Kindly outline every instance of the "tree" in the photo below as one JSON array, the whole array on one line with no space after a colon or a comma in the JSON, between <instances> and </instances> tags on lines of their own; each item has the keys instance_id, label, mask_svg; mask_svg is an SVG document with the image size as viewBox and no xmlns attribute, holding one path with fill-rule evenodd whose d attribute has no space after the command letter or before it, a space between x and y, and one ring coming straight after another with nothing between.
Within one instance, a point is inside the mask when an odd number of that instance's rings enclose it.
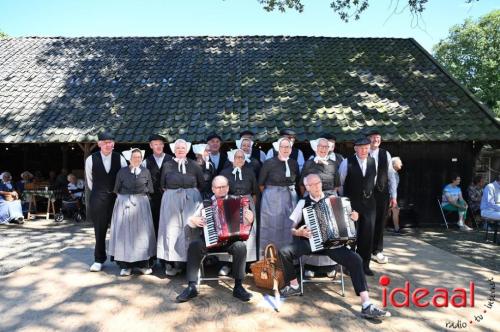
<instances>
[{"instance_id":1,"label":"tree","mask_svg":"<svg viewBox=\"0 0 500 332\"><path fill-rule=\"evenodd\" d=\"M0 32L0 39L2 38L6 38L9 36L7 34L1 31Z\"/></svg>"},{"instance_id":2,"label":"tree","mask_svg":"<svg viewBox=\"0 0 500 332\"><path fill-rule=\"evenodd\" d=\"M449 72L472 92L480 100L492 109L500 117L500 73L499 69L500 61L500 10L495 10L474 21L468 18L463 24L455 25L450 29L448 37L434 46L433 51L436 58Z\"/></svg>"},{"instance_id":3,"label":"tree","mask_svg":"<svg viewBox=\"0 0 500 332\"><path fill-rule=\"evenodd\" d=\"M360 18L361 13L365 11L368 8L370 0L332 0L330 3L330 7L343 21L348 22L353 16L356 21ZM284 13L288 8L302 13L304 9L303 0L257 0L263 5L265 10L270 11L278 10ZM424 11L426 5L429 0L405 0L411 13L418 16ZM397 11L399 6L399 0L390 0L391 7L393 7L394 11ZM462 0L468 3L474 2L480 0Z\"/></svg>"}]
</instances>

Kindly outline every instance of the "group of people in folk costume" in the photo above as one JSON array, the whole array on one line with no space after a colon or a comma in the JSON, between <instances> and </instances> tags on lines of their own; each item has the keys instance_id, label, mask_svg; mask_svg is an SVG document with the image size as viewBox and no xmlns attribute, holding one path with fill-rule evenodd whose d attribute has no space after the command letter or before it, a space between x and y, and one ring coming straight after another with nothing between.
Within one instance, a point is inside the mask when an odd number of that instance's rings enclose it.
<instances>
[{"instance_id":1,"label":"group of people in folk costume","mask_svg":"<svg viewBox=\"0 0 500 332\"><path fill-rule=\"evenodd\" d=\"M295 134L291 129L280 130L280 137L266 153L254 147L253 133L245 130L235 142L237 148L225 153L221 151L222 138L216 134L208 136L205 144L195 144L179 139L170 144L171 156L164 152L165 139L159 135L152 135L148 142L153 153L144 159L145 151L135 148L119 153L113 151L115 141L112 134L105 132L98 135L98 151L89 156L85 163L86 181L90 190L89 213L94 226L96 242L94 256L95 261L90 268L93 273L101 270L107 258L105 243L107 228L111 226L108 253L121 268L120 275L128 276L134 268L144 274L151 274L153 265L161 266L167 275L173 276L186 269L188 287L176 297L177 302L186 302L198 294L196 287L200 262L207 249L201 229L206 221L203 211L203 200L213 201L231 196L246 196L250 202L243 212L244 222L253 226L248 241L237 241L217 250L228 252L219 256L222 263L219 275L232 274L235 280L233 295L244 302L250 300L251 294L242 286L247 264L260 258L266 245L272 243L278 246L287 284L281 291L283 297L300 294L293 264L294 259L306 255L306 263L310 268L327 266L326 273L331 272L336 261L348 268L356 294L360 296L363 316L370 318L384 318L391 314L371 304L365 275L373 276L369 261L388 263L383 253L383 230L389 207L396 204L396 187L390 154L379 147L382 138L377 131L354 141L355 154L345 159L335 151L335 137L327 135L310 142L315 155L305 162L303 152L294 146ZM357 251L343 247L325 249L322 256L308 256L312 251L307 239L312 235L302 219L302 209L330 195L343 195L350 199L353 211L351 218L357 221ZM187 157L192 150L196 158Z\"/></svg>"}]
</instances>

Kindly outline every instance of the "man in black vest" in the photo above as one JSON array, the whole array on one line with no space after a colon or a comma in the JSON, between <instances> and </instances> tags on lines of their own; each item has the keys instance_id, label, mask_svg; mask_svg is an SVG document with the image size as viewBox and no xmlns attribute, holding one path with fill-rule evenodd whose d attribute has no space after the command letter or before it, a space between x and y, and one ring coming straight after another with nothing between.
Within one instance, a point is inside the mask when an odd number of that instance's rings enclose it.
<instances>
[{"instance_id":1,"label":"man in black vest","mask_svg":"<svg viewBox=\"0 0 500 332\"><path fill-rule=\"evenodd\" d=\"M388 263L388 258L383 255L383 238L385 223L387 219L389 206L390 208L397 206L397 186L395 176L395 172L392 166L391 155L386 150L379 148L382 140L379 132L373 129L367 136L370 140L370 155L375 161L377 172L377 176L374 191L374 195L376 203L376 213L373 244L372 259L378 263L383 264Z\"/></svg>"},{"instance_id":2,"label":"man in black vest","mask_svg":"<svg viewBox=\"0 0 500 332\"><path fill-rule=\"evenodd\" d=\"M255 146L255 142L254 139L255 134L251 131L249 130L245 130L241 132L240 133L240 139L248 139L254 142L254 146L252 147L251 158L253 158L257 160L262 164L266 159L266 154L261 150Z\"/></svg>"},{"instance_id":3,"label":"man in black vest","mask_svg":"<svg viewBox=\"0 0 500 332\"><path fill-rule=\"evenodd\" d=\"M118 153L113 152L115 142L112 134L106 132L98 134L98 140L97 145L101 150L90 155L85 162L85 170L87 186L90 190L89 208L90 216L94 226L96 244L94 253L95 261L90 268L91 273L101 271L102 265L106 260L106 253L105 242L107 230L110 224L116 196L113 192L115 183L116 175L121 168L128 166L125 158Z\"/></svg>"},{"instance_id":4,"label":"man in black vest","mask_svg":"<svg viewBox=\"0 0 500 332\"><path fill-rule=\"evenodd\" d=\"M210 160L214 165L216 169L216 175L219 175L220 173L228 164L227 154L220 151L222 139L218 134L212 133L207 138L207 143L209 147L210 156Z\"/></svg>"},{"instance_id":5,"label":"man in black vest","mask_svg":"<svg viewBox=\"0 0 500 332\"><path fill-rule=\"evenodd\" d=\"M164 147L166 140L163 136L155 134L149 137L149 145L153 153L144 160L143 164L150 172L153 184L154 192L150 197L150 202L154 227L156 239L157 239L158 235L159 216L163 191L161 187L161 174L164 163L172 159L171 156L164 153Z\"/></svg>"},{"instance_id":6,"label":"man in black vest","mask_svg":"<svg viewBox=\"0 0 500 332\"><path fill-rule=\"evenodd\" d=\"M350 198L352 209L358 211L359 215L359 219L357 225L357 251L363 260L363 266L365 274L370 276L374 275L369 267L372 251L376 204L374 196L374 190L376 174L376 168L374 159L369 156L370 142L368 138L364 137L356 140L354 144L355 154L343 160L339 168L339 172L342 195Z\"/></svg>"},{"instance_id":7,"label":"man in black vest","mask_svg":"<svg viewBox=\"0 0 500 332\"><path fill-rule=\"evenodd\" d=\"M299 172L300 170L301 172L305 162L303 152L299 149L293 146L296 140L296 132L291 129L284 129L280 130L280 138L288 138L292 143L292 151L289 157L297 161L299 166ZM276 149L271 148L267 153L266 158L270 159L278 155L278 152L274 150Z\"/></svg>"},{"instance_id":8,"label":"man in black vest","mask_svg":"<svg viewBox=\"0 0 500 332\"><path fill-rule=\"evenodd\" d=\"M303 183L307 190L309 195L299 201L289 218L293 221L292 233L294 238L292 244L286 246L280 249L279 253L284 269L285 286L280 292L283 297L287 297L296 295L300 295L300 289L294 265L294 261L305 255L311 254L311 247L309 239L311 236L311 231L306 225L303 219L303 209L314 205L326 197L322 190L322 183L320 177L316 174L310 174L304 178ZM360 297L361 305L361 315L366 318L380 318L391 317L390 313L375 306L370 300L366 278L363 272L363 259L356 253L344 246L339 246L316 252L316 254L325 255L329 256L331 259L348 268L353 286L356 294ZM352 209L351 219L355 221L359 216L357 212Z\"/></svg>"}]
</instances>

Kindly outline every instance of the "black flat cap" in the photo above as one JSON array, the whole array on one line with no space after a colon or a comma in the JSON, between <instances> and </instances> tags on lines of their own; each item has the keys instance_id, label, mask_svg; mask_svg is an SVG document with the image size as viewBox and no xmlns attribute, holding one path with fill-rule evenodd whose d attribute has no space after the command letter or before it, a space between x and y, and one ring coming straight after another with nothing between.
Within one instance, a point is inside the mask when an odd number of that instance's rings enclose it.
<instances>
[{"instance_id":1,"label":"black flat cap","mask_svg":"<svg viewBox=\"0 0 500 332\"><path fill-rule=\"evenodd\" d=\"M372 129L366 133L365 136L377 135L381 135L380 131L377 129Z\"/></svg>"},{"instance_id":2,"label":"black flat cap","mask_svg":"<svg viewBox=\"0 0 500 332\"><path fill-rule=\"evenodd\" d=\"M370 139L369 139L366 137L361 137L357 139L354 141L354 145L356 146L359 145L369 145L371 143Z\"/></svg>"},{"instance_id":3,"label":"black flat cap","mask_svg":"<svg viewBox=\"0 0 500 332\"><path fill-rule=\"evenodd\" d=\"M249 135L253 136L255 135L254 132L253 132L250 130L245 130L239 133L240 137L240 138L245 135Z\"/></svg>"},{"instance_id":4,"label":"black flat cap","mask_svg":"<svg viewBox=\"0 0 500 332\"><path fill-rule=\"evenodd\" d=\"M148 141L150 142L154 140L160 140L164 142L166 142L166 139L162 136L158 134L153 134L149 136Z\"/></svg>"},{"instance_id":5,"label":"black flat cap","mask_svg":"<svg viewBox=\"0 0 500 332\"><path fill-rule=\"evenodd\" d=\"M328 140L332 140L336 141L336 136L333 136L335 135L328 133L326 133L322 135L322 138L324 138Z\"/></svg>"},{"instance_id":6,"label":"black flat cap","mask_svg":"<svg viewBox=\"0 0 500 332\"><path fill-rule=\"evenodd\" d=\"M287 128L283 129L281 129L279 133L281 137L282 136L296 136L296 132L291 129Z\"/></svg>"},{"instance_id":7,"label":"black flat cap","mask_svg":"<svg viewBox=\"0 0 500 332\"><path fill-rule=\"evenodd\" d=\"M115 138L113 134L107 131L99 132L97 136L99 141L108 140L115 140Z\"/></svg>"},{"instance_id":8,"label":"black flat cap","mask_svg":"<svg viewBox=\"0 0 500 332\"><path fill-rule=\"evenodd\" d=\"M210 133L212 134L208 135L206 140L207 142L214 138L218 138L221 142L222 140L221 136L215 133Z\"/></svg>"}]
</instances>

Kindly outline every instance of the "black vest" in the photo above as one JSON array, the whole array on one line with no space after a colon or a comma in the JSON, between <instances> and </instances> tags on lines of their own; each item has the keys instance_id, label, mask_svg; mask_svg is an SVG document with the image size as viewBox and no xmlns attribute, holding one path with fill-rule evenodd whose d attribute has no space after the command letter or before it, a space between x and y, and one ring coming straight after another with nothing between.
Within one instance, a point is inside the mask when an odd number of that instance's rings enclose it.
<instances>
[{"instance_id":1,"label":"black vest","mask_svg":"<svg viewBox=\"0 0 500 332\"><path fill-rule=\"evenodd\" d=\"M262 164L260 156L260 150L256 148L254 150L253 148L250 156L250 157L257 160L261 166Z\"/></svg>"},{"instance_id":2,"label":"black vest","mask_svg":"<svg viewBox=\"0 0 500 332\"><path fill-rule=\"evenodd\" d=\"M345 179L343 188L344 192L344 196L348 197L353 205L353 207L358 206L364 202L365 200L373 198L374 182L376 174L376 168L375 161L372 157L368 156L365 176L363 177L362 171L357 160L356 155L353 155L347 158L347 174Z\"/></svg>"},{"instance_id":3,"label":"black vest","mask_svg":"<svg viewBox=\"0 0 500 332\"><path fill-rule=\"evenodd\" d=\"M102 159L100 151L99 151L92 154L92 192L113 192L115 184L116 176L121 167L120 153L112 152L111 159L111 165L109 173L106 173Z\"/></svg>"},{"instance_id":4,"label":"black vest","mask_svg":"<svg viewBox=\"0 0 500 332\"><path fill-rule=\"evenodd\" d=\"M378 159L377 177L376 184L376 190L380 192L388 192L388 165L387 154L386 150L382 149L379 148Z\"/></svg>"},{"instance_id":5,"label":"black vest","mask_svg":"<svg viewBox=\"0 0 500 332\"><path fill-rule=\"evenodd\" d=\"M298 160L298 149L294 147L292 147L292 151L289 157L290 158L296 160ZM273 148L273 156L276 157L278 156L278 152Z\"/></svg>"},{"instance_id":6,"label":"black vest","mask_svg":"<svg viewBox=\"0 0 500 332\"><path fill-rule=\"evenodd\" d=\"M147 168L150 172L153 184L153 186L155 194L162 193L163 193L161 186L161 174L163 167L163 166L167 161L172 159L173 158L169 155L165 154L164 158L163 159L161 167L159 169L153 154L151 155L146 158L146 166Z\"/></svg>"}]
</instances>

